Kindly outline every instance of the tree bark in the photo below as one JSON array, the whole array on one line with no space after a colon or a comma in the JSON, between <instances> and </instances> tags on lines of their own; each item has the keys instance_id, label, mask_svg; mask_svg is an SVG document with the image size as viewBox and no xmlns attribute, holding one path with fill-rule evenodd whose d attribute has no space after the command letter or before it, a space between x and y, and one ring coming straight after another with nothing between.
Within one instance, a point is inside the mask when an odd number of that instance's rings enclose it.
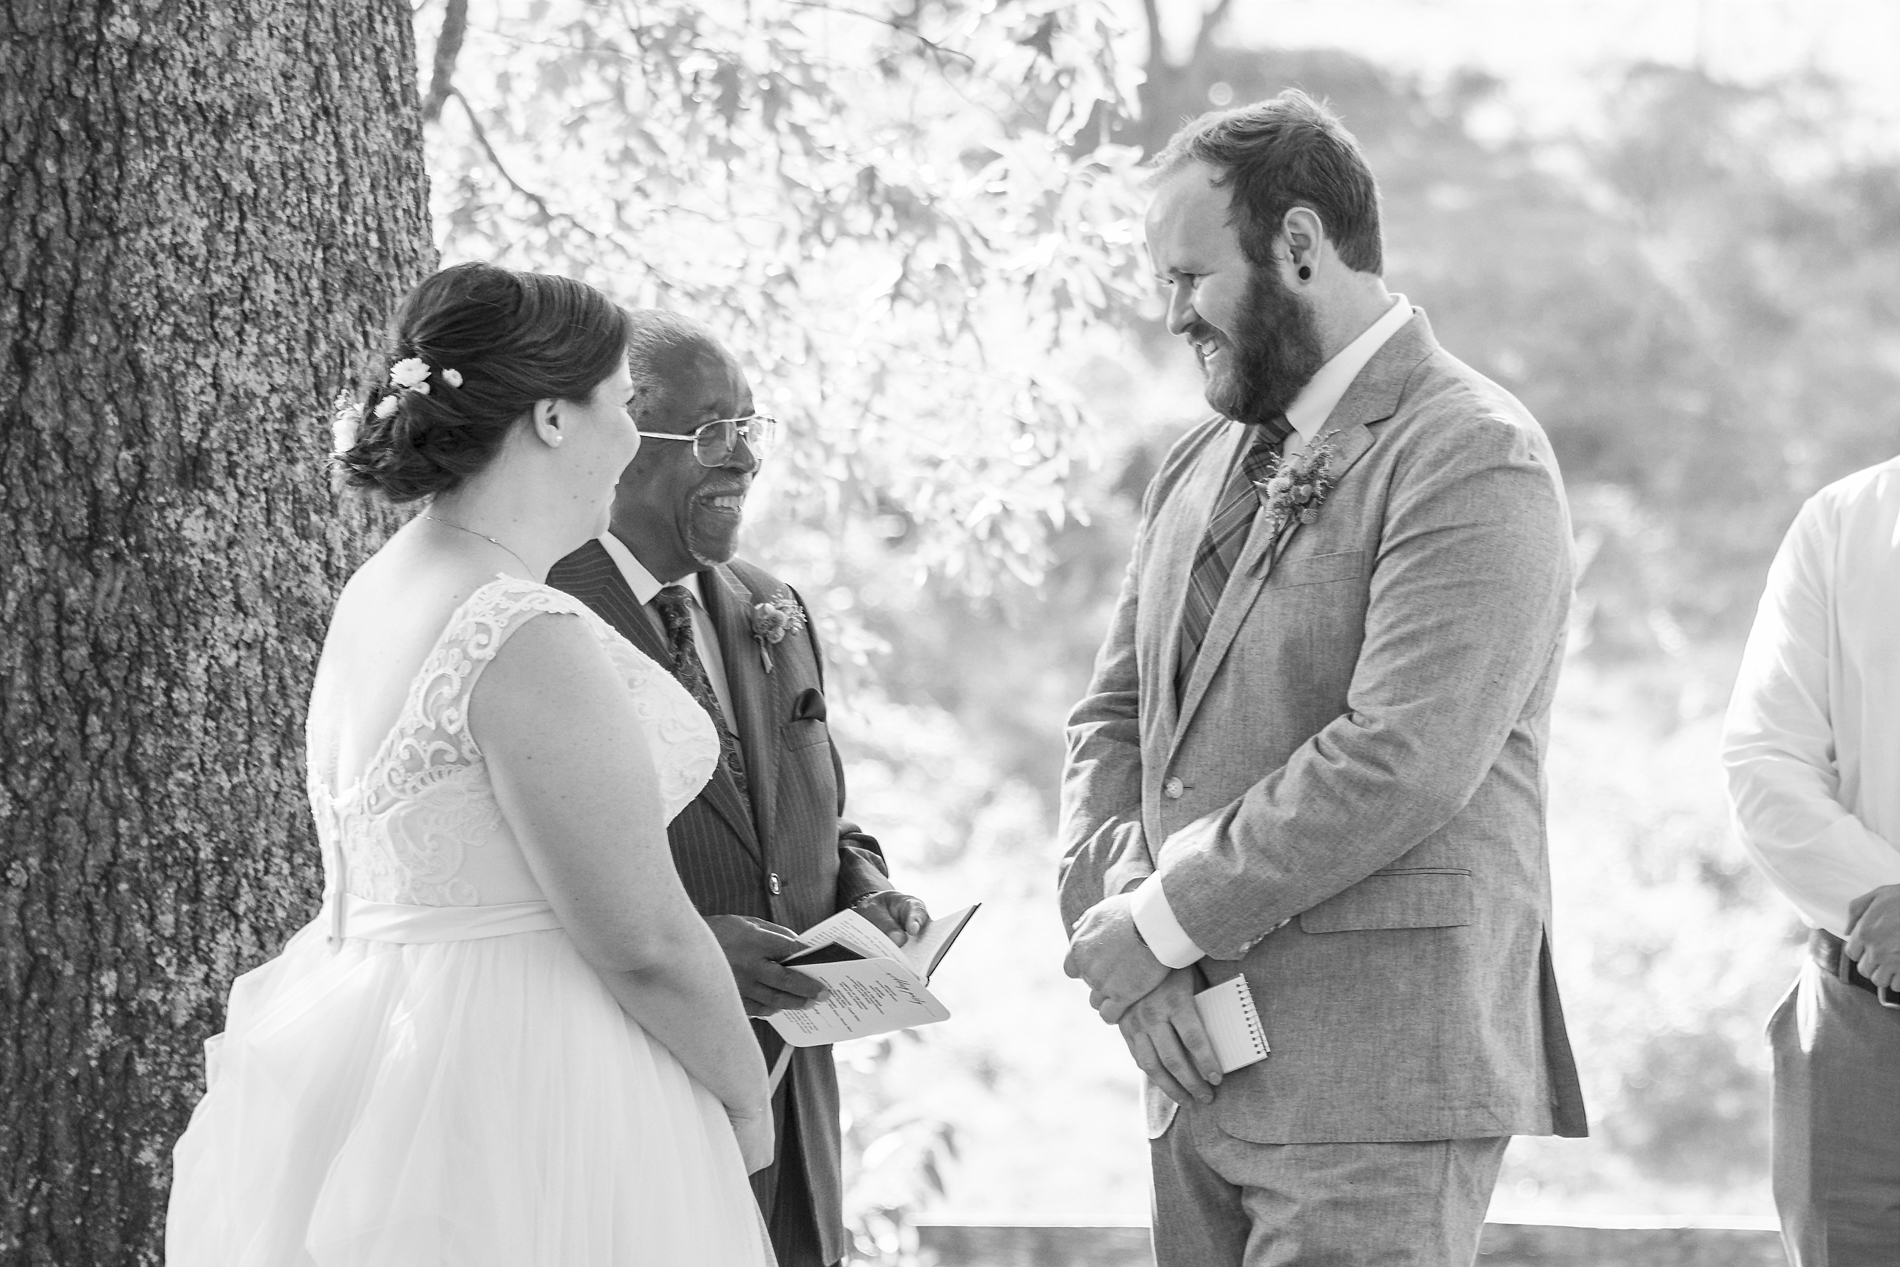
<instances>
[{"instance_id":1,"label":"tree bark","mask_svg":"<svg viewBox=\"0 0 1900 1267\"><path fill-rule=\"evenodd\" d=\"M0 0L0 570L0 1262L68 1267L160 1262L171 1148L203 1089L202 1042L220 1028L230 981L274 952L316 906L320 874L303 781L302 724L308 686L333 595L381 522L333 493L325 469L330 398L362 367L396 297L432 266L410 9L394 0Z\"/></svg>"}]
</instances>

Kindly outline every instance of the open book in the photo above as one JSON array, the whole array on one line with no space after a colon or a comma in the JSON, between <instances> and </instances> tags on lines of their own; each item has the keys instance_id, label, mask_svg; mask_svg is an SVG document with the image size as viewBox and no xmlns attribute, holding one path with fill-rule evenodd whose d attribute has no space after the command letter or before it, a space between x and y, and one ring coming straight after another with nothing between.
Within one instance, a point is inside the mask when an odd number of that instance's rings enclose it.
<instances>
[{"instance_id":1,"label":"open book","mask_svg":"<svg viewBox=\"0 0 1900 1267\"><path fill-rule=\"evenodd\" d=\"M824 982L832 991L825 1002L780 1012L766 1018L789 1045L811 1046L876 1035L947 1019L950 1013L927 989L929 977L981 903L932 919L924 931L901 948L856 911L842 911L807 930L799 939L812 948L784 960L783 964Z\"/></svg>"}]
</instances>

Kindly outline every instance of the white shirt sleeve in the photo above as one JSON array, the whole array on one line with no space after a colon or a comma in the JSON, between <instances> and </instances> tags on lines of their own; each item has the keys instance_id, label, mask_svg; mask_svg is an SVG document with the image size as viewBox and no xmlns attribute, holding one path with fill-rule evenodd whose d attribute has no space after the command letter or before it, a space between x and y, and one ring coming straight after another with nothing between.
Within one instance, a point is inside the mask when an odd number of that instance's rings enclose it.
<instances>
[{"instance_id":1,"label":"white shirt sleeve","mask_svg":"<svg viewBox=\"0 0 1900 1267\"><path fill-rule=\"evenodd\" d=\"M1831 526L1818 502L1805 505L1778 550L1748 642L1724 726L1722 754L1736 827L1745 850L1780 892L1793 902L1807 922L1845 937L1849 902L1875 888L1900 882L1900 854L1841 803L1835 734L1830 715L1830 658L1835 646Z\"/></svg>"},{"instance_id":2,"label":"white shirt sleeve","mask_svg":"<svg viewBox=\"0 0 1900 1267\"><path fill-rule=\"evenodd\" d=\"M1158 877L1151 875L1135 889L1130 905L1130 913L1141 936L1151 952L1164 965L1171 968L1187 967L1205 957L1205 953L1188 936L1172 911Z\"/></svg>"}]
</instances>

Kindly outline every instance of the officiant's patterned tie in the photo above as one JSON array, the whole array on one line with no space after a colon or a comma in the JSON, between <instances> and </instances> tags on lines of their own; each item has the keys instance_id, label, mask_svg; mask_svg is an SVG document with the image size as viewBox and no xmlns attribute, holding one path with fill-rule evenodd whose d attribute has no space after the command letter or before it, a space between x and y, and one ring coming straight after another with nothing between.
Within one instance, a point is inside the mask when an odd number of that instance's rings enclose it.
<instances>
[{"instance_id":1,"label":"officiant's patterned tie","mask_svg":"<svg viewBox=\"0 0 1900 1267\"><path fill-rule=\"evenodd\" d=\"M651 601L661 617L673 659L672 672L680 683L711 717L719 736L723 762L731 773L742 795L749 795L742 753L723 713L696 645L690 595L682 585L667 585Z\"/></svg>"},{"instance_id":2,"label":"officiant's patterned tie","mask_svg":"<svg viewBox=\"0 0 1900 1267\"><path fill-rule=\"evenodd\" d=\"M1250 425L1255 438L1235 464L1193 562L1183 604L1180 650L1175 679L1177 701L1183 696L1198 651L1233 566L1242 549L1259 503L1254 484L1267 478L1277 449L1292 431L1285 414L1277 414L1265 421Z\"/></svg>"}]
</instances>

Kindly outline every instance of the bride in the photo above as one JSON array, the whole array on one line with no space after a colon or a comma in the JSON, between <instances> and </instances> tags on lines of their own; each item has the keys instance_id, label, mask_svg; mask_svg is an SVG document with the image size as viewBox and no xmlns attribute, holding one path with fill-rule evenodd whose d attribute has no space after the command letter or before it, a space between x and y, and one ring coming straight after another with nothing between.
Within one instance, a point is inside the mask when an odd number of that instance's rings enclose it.
<instances>
[{"instance_id":1,"label":"bride","mask_svg":"<svg viewBox=\"0 0 1900 1267\"><path fill-rule=\"evenodd\" d=\"M168 1263L376 1267L770 1263L747 1173L769 1163L773 1137L765 1072L725 959L673 870L664 827L708 779L720 751L708 717L682 688L577 601L541 582L552 563L604 529L615 482L637 449L622 313L598 292L568 279L466 264L432 275L406 299L397 318L392 364L337 458L347 481L397 502L429 500L349 581L336 606L314 682L307 723L308 787L327 876L323 909L276 957L234 983L225 1033L208 1045L208 1090L176 1148L167 1233Z\"/></svg>"}]
</instances>

